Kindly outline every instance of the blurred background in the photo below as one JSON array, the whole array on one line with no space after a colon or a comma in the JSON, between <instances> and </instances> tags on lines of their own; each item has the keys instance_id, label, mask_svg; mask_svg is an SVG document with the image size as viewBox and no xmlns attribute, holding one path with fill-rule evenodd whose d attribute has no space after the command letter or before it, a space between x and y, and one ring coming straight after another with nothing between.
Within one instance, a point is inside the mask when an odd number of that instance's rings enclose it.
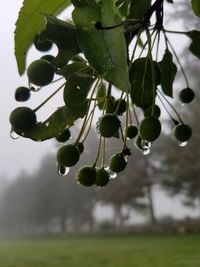
<instances>
[{"instance_id":1,"label":"blurred background","mask_svg":"<svg viewBox=\"0 0 200 267\"><path fill-rule=\"evenodd\" d=\"M12 2L7 0L1 9L0 24L1 40L0 44L1 66L1 85L0 96L1 106L0 119L1 123L0 146L0 237L49 236L64 236L73 234L100 233L142 233L146 232L171 233L185 233L200 232L200 152L199 143L200 137L199 86L200 78L199 73L200 65L197 59L190 54L188 49L189 39L169 36L180 58L190 83L196 94L195 100L190 104L182 106L176 96L173 102L186 123L190 124L193 129L193 137L184 148L179 146L171 137L172 123L163 108L161 116L165 126L161 137L153 146L149 155L144 156L134 148L132 140L129 144L133 154L125 171L103 188L85 188L77 184L74 178L75 173L79 166L91 163L96 153L96 128L92 130L85 147L86 151L78 165L70 169L69 175L63 176L58 175L55 156L59 144L52 140L41 143L21 138L13 140L10 136L9 113L19 105L14 99L15 88L28 84L26 76L19 77L14 54L14 34L15 24L22 1L18 0ZM168 29L179 30L189 30L200 25L200 21L191 12L188 1L181 0L174 4L174 10L167 6L168 14L167 19ZM33 95L28 103L30 107L34 108L46 97L48 88L44 88L37 95ZM108 156L120 150L120 145L116 139L108 142ZM176 83L175 96L185 87L182 75L179 70ZM31 47L27 60L28 64L42 55ZM62 96L58 95L49 105L60 106L62 102ZM49 112L48 107L41 110L39 114L40 120L46 118ZM78 123L71 135L77 134L78 128ZM68 14L63 13L61 17L66 18Z\"/></svg>"}]
</instances>

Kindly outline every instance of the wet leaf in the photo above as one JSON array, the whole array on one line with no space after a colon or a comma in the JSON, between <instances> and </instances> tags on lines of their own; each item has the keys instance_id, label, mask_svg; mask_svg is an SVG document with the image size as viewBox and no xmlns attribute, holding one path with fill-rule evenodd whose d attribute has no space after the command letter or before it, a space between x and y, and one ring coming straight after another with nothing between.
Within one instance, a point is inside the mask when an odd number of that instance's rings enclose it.
<instances>
[{"instance_id":1,"label":"wet leaf","mask_svg":"<svg viewBox=\"0 0 200 267\"><path fill-rule=\"evenodd\" d=\"M57 14L70 5L72 1L66 0L53 0L49 1L37 0L32 1L28 0L24 0L23 5L21 9L16 23L15 36L15 54L17 62L19 74L22 75L24 72L26 63L25 61L27 52L33 42L34 39L37 34L45 25L45 21L43 15L45 13Z\"/></svg>"},{"instance_id":2,"label":"wet leaf","mask_svg":"<svg viewBox=\"0 0 200 267\"><path fill-rule=\"evenodd\" d=\"M192 53L199 58L200 58L200 31L194 30L192 31L190 31L185 34L192 39L192 43L191 43L189 48Z\"/></svg>"},{"instance_id":3,"label":"wet leaf","mask_svg":"<svg viewBox=\"0 0 200 267\"><path fill-rule=\"evenodd\" d=\"M130 88L130 84L128 76L127 53L123 31L123 27L118 27L114 29L104 30L96 29L95 24L98 22L106 27L121 24L121 19L118 10L115 6L113 1L102 0L98 5L95 1L89 1L94 4L83 5L81 4L75 8L72 15L75 23L77 27L77 36L79 45L83 52L85 56L91 65L98 73L102 75L104 79L111 83L119 89L123 91L128 91Z\"/></svg>"},{"instance_id":4,"label":"wet leaf","mask_svg":"<svg viewBox=\"0 0 200 267\"><path fill-rule=\"evenodd\" d=\"M160 74L157 62L154 61L152 65L150 59L146 58L141 58L136 60L135 60L132 65L130 71L130 80L132 85L131 94L131 98L134 104L142 108L142 109L146 109L151 106L154 101L154 99L156 95L156 90L157 86L160 82Z\"/></svg>"},{"instance_id":5,"label":"wet leaf","mask_svg":"<svg viewBox=\"0 0 200 267\"><path fill-rule=\"evenodd\" d=\"M52 64L53 64L58 67L61 67L67 64L68 61L80 52L80 49L77 42L76 33L76 28L70 23L59 19L51 15L46 15L45 17L47 22L45 30L42 31L40 35L42 38L56 44L58 48L58 53L57 57L53 60Z\"/></svg>"},{"instance_id":6,"label":"wet leaf","mask_svg":"<svg viewBox=\"0 0 200 267\"><path fill-rule=\"evenodd\" d=\"M175 64L173 62L173 58L171 53L167 48L161 62L159 62L159 66L161 75L161 86L163 91L165 95L172 97L173 97L173 83L177 72L177 68Z\"/></svg>"}]
</instances>

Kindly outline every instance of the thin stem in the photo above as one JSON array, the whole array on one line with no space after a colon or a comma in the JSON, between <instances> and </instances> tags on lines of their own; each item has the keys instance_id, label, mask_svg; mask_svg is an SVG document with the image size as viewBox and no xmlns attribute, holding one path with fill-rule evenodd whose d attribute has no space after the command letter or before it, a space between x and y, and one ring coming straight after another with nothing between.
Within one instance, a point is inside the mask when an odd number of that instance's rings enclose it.
<instances>
[{"instance_id":1,"label":"thin stem","mask_svg":"<svg viewBox=\"0 0 200 267\"><path fill-rule=\"evenodd\" d=\"M136 42L132 52L131 60L130 61L129 68L130 70L133 61L136 49L137 48L140 37L143 30L142 28L141 28L138 34Z\"/></svg>"},{"instance_id":2,"label":"thin stem","mask_svg":"<svg viewBox=\"0 0 200 267\"><path fill-rule=\"evenodd\" d=\"M87 132L85 136L82 141L83 142L86 140L89 134L92 124L95 112L95 110L97 106L96 102L95 101L94 106L91 112L90 111L90 115L89 115L87 120L85 124L86 125L88 124L89 120L90 120L89 126L88 127ZM85 126L84 131L86 127L86 126Z\"/></svg>"},{"instance_id":3,"label":"thin stem","mask_svg":"<svg viewBox=\"0 0 200 267\"><path fill-rule=\"evenodd\" d=\"M165 96L161 91L162 90L157 89L159 90L157 90L161 97L162 95L163 98L171 108L177 116L180 122L183 123L183 121L180 116L176 109L174 107L168 100Z\"/></svg>"},{"instance_id":4,"label":"thin stem","mask_svg":"<svg viewBox=\"0 0 200 267\"><path fill-rule=\"evenodd\" d=\"M116 108L113 114L113 115L117 115L121 102L124 94L124 92L122 92L118 103Z\"/></svg>"},{"instance_id":5,"label":"thin stem","mask_svg":"<svg viewBox=\"0 0 200 267\"><path fill-rule=\"evenodd\" d=\"M126 99L127 97L126 108L126 115L125 128L125 132L124 143L124 147L126 147L127 139L127 132L128 126L129 112L129 94L127 93Z\"/></svg>"},{"instance_id":6,"label":"thin stem","mask_svg":"<svg viewBox=\"0 0 200 267\"><path fill-rule=\"evenodd\" d=\"M102 141L102 136L100 136L99 141L98 150L97 151L97 155L93 165L93 167L95 167L98 161L100 154L101 145Z\"/></svg>"},{"instance_id":7,"label":"thin stem","mask_svg":"<svg viewBox=\"0 0 200 267\"><path fill-rule=\"evenodd\" d=\"M103 137L103 145L102 158L102 164L103 168L105 165L106 151L105 146L106 148L106 138Z\"/></svg>"},{"instance_id":8,"label":"thin stem","mask_svg":"<svg viewBox=\"0 0 200 267\"><path fill-rule=\"evenodd\" d=\"M136 111L135 106L132 102L132 107L134 115L136 122L137 126L139 126L139 122L138 117Z\"/></svg>"},{"instance_id":9,"label":"thin stem","mask_svg":"<svg viewBox=\"0 0 200 267\"><path fill-rule=\"evenodd\" d=\"M63 84L54 92L44 101L37 107L32 111L36 112L43 106L55 95L65 86L66 82Z\"/></svg>"},{"instance_id":10,"label":"thin stem","mask_svg":"<svg viewBox=\"0 0 200 267\"><path fill-rule=\"evenodd\" d=\"M153 99L152 108L151 115L155 114L154 113L155 105L156 91L155 76L154 62L153 61L151 52L153 47L152 48L151 36L147 28L146 32L148 41L149 48L148 53L148 57L150 60L151 67L152 83Z\"/></svg>"},{"instance_id":11,"label":"thin stem","mask_svg":"<svg viewBox=\"0 0 200 267\"><path fill-rule=\"evenodd\" d=\"M83 123L81 129L77 138L75 142L75 144L77 144L81 138L84 132L89 120L90 116L90 114L88 117L90 107L91 105L91 101L90 101L87 114L85 115ZM93 90L91 94L91 98L93 97L95 90L99 82L99 78L96 82L96 84L94 86ZM96 107L96 103L95 102L93 110L90 112L93 112L93 114ZM92 121L90 124L89 131L91 127L91 125ZM81 142L84 142L86 138L83 138L85 139ZM92 118L93 120L93 117Z\"/></svg>"},{"instance_id":12,"label":"thin stem","mask_svg":"<svg viewBox=\"0 0 200 267\"><path fill-rule=\"evenodd\" d=\"M156 50L156 63L158 60L159 46L160 42L160 30L158 33L157 43Z\"/></svg>"},{"instance_id":13,"label":"thin stem","mask_svg":"<svg viewBox=\"0 0 200 267\"><path fill-rule=\"evenodd\" d=\"M160 95L158 93L158 97L165 110L169 116L172 121L175 122L175 120L170 113L166 107Z\"/></svg>"},{"instance_id":14,"label":"thin stem","mask_svg":"<svg viewBox=\"0 0 200 267\"><path fill-rule=\"evenodd\" d=\"M175 34L180 34L184 35L188 33L184 31L177 31L165 30L167 29L163 30L168 33Z\"/></svg>"}]
</instances>

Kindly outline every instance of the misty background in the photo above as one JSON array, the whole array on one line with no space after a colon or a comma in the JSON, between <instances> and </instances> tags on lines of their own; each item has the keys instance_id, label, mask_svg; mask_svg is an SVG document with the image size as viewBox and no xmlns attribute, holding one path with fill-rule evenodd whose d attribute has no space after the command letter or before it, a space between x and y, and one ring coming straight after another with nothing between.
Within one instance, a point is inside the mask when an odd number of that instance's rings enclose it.
<instances>
[{"instance_id":1,"label":"misty background","mask_svg":"<svg viewBox=\"0 0 200 267\"><path fill-rule=\"evenodd\" d=\"M84 188L74 182L74 174L78 166L72 169L67 176L62 177L57 174L57 169L55 155L58 144L53 140L42 142L34 142L30 140L21 138L14 140L10 137L9 115L12 110L21 105L15 101L14 96L15 89L20 86L27 85L27 79L25 75L21 77L18 74L14 53L14 31L18 13L23 1L17 0L13 2L9 1L5 2L1 10L0 23L1 40L0 45L1 70L0 75L1 84L0 97L1 106L0 119L1 123L0 146L0 227L3 233L7 233L12 229L16 231L40 233L46 231L55 232L84 230L101 227L113 225L117 228L142 222L148 222L153 223L164 216L171 219L196 218L200 218L199 197L200 185L198 181L200 174L199 153L199 115L198 105L199 95L198 91L199 87L198 61L188 53L187 48L180 49L185 41L185 48L190 40L185 38L170 36L177 50L180 55L191 85L194 89L197 96L193 103L183 107L177 101L177 108L188 123L192 125L194 130L194 136L186 147L180 148L167 134L162 136L158 142L153 147L150 155L144 156L135 150L130 160L127 170L121 174L105 188ZM182 10L187 9L187 1L180 1L176 5L176 16L180 18L175 21L169 17L168 29L192 29L194 25L198 25L199 21L187 11L187 24L182 19L183 15ZM96 137L94 129L86 146L86 152L79 164L90 163L96 152ZM51 91L52 87L43 89L37 94L33 94L27 105L34 109ZM27 64L42 55L32 47L28 53ZM49 107L62 105L62 95L58 94L54 100L49 103ZM39 112L39 120L45 119L51 110L47 106ZM180 79L176 85L176 95L183 86L181 73L179 74ZM113 139L109 144L110 152L114 147L117 151L118 143ZM166 120L166 134L172 125ZM163 121L168 119L163 109L162 114ZM65 18L69 15L65 13L61 15ZM99 224L94 226L96 220ZM183 177L184 183L180 182ZM74 131L78 131L78 127Z\"/></svg>"}]
</instances>

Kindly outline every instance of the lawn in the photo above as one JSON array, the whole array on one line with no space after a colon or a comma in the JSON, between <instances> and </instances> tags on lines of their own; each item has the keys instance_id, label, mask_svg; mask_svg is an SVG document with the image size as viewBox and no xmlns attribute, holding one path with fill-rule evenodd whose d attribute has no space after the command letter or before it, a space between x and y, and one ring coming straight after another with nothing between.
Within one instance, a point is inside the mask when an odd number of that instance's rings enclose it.
<instances>
[{"instance_id":1,"label":"lawn","mask_svg":"<svg viewBox=\"0 0 200 267\"><path fill-rule=\"evenodd\" d=\"M58 239L54 240L52 239L30 240L0 241L0 267L148 267L200 267L200 236L139 236L133 237L99 237Z\"/></svg>"}]
</instances>

